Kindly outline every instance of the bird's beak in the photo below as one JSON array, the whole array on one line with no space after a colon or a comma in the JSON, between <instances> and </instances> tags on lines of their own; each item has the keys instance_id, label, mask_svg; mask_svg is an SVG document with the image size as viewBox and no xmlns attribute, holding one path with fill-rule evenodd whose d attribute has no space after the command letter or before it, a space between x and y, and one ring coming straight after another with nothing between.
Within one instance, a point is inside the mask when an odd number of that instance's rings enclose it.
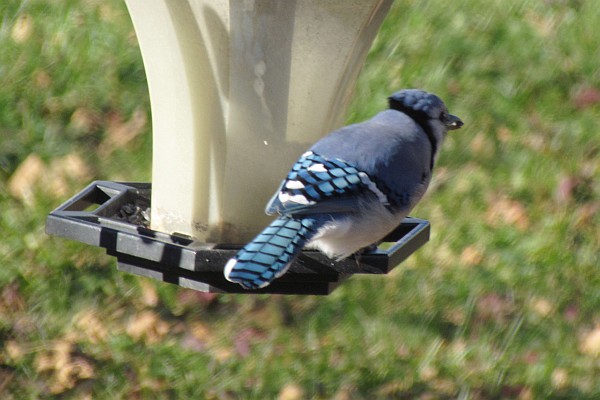
<instances>
[{"instance_id":1,"label":"bird's beak","mask_svg":"<svg viewBox=\"0 0 600 400\"><path fill-rule=\"evenodd\" d=\"M448 130L455 130L461 128L464 124L462 120L458 117L454 115L450 114L447 114L447 117L444 122L445 125Z\"/></svg>"}]
</instances>

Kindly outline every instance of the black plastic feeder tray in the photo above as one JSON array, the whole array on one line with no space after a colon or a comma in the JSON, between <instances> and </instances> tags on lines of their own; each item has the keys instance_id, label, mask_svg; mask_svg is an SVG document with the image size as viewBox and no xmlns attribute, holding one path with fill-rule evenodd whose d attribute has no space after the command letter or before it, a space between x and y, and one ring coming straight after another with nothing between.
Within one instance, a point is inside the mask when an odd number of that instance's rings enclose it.
<instances>
[{"instance_id":1,"label":"black plastic feeder tray","mask_svg":"<svg viewBox=\"0 0 600 400\"><path fill-rule=\"evenodd\" d=\"M317 251L304 250L284 276L276 280L264 289L248 290L226 280L223 275L223 269L228 259L234 256L243 245L229 245L198 242L189 237L159 232L148 228L151 193L151 183L121 183L109 181L96 181L52 212L47 218L46 233L105 248L108 254L117 258L119 270L160 280L204 292L239 293L315 294L324 295L331 293L336 287L353 274L386 274L429 240L430 225L428 221L414 218L406 218L397 229L388 235L377 249L339 261L334 261Z\"/></svg>"}]
</instances>

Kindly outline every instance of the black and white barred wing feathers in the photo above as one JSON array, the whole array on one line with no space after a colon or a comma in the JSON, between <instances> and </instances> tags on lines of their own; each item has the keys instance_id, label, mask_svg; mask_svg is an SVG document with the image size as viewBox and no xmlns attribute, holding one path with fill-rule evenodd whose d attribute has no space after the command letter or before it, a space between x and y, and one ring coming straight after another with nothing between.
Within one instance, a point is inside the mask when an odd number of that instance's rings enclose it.
<instances>
[{"instance_id":1,"label":"black and white barred wing feathers","mask_svg":"<svg viewBox=\"0 0 600 400\"><path fill-rule=\"evenodd\" d=\"M295 164L266 208L267 214L293 214L334 213L356 211L362 195L375 196L383 205L390 205L387 196L381 191L376 183L365 172L361 171L354 166L340 159L327 159L311 151L310 151L303 154Z\"/></svg>"}]
</instances>

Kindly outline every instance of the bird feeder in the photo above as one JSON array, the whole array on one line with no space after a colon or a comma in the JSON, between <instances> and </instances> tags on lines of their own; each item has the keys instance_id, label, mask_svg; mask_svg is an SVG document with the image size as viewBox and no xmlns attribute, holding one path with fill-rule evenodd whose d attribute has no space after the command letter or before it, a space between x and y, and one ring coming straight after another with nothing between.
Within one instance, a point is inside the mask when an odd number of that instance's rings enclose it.
<instances>
[{"instance_id":1,"label":"bird feeder","mask_svg":"<svg viewBox=\"0 0 600 400\"><path fill-rule=\"evenodd\" d=\"M239 0L125 0L139 41L147 77L152 113L153 139L152 184L96 181L49 214L46 226L47 233L105 248L109 255L117 257L118 269L203 291L261 293L327 294L350 275L357 273L387 273L429 239L428 221L408 218L383 241L390 244L342 261L334 261L315 251L304 251L285 275L264 289L248 291L223 279L223 268L228 259L270 222L262 210L296 159L312 144L333 129L342 126L356 78L392 0Z\"/></svg>"}]
</instances>

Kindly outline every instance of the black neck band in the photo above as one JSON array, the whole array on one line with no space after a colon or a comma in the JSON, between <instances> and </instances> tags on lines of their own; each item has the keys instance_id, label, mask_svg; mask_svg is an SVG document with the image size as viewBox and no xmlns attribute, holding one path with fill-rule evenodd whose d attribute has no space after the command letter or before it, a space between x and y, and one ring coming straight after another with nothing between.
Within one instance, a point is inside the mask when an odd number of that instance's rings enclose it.
<instances>
[{"instance_id":1,"label":"black neck band","mask_svg":"<svg viewBox=\"0 0 600 400\"><path fill-rule=\"evenodd\" d=\"M437 151L436 139L433 133L433 131L428 122L430 118L424 113L405 106L400 103L390 99L390 108L404 113L414 120L422 129L425 133L431 145L431 155L430 166L433 170L435 155Z\"/></svg>"}]
</instances>

